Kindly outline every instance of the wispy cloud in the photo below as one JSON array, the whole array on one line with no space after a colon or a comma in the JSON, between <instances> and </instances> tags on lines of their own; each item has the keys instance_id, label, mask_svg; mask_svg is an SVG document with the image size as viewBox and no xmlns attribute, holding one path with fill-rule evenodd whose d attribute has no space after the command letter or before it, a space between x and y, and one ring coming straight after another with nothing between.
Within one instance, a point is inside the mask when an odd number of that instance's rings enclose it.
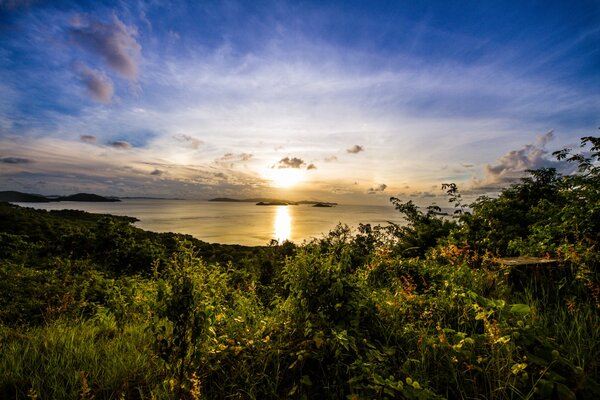
<instances>
[{"instance_id":1,"label":"wispy cloud","mask_svg":"<svg viewBox=\"0 0 600 400\"><path fill-rule=\"evenodd\" d=\"M110 67L124 78L134 80L138 78L138 62L141 52L141 45L136 41L137 31L135 27L126 25L115 15L110 23L105 23L88 18L85 16L79 16L72 21L72 25L70 31L70 35L74 42L83 49L93 54L100 56L106 63Z\"/></svg>"},{"instance_id":2,"label":"wispy cloud","mask_svg":"<svg viewBox=\"0 0 600 400\"><path fill-rule=\"evenodd\" d=\"M80 140L85 143L94 144L95 144L97 140L96 136L92 135L80 135Z\"/></svg>"},{"instance_id":3,"label":"wispy cloud","mask_svg":"<svg viewBox=\"0 0 600 400\"><path fill-rule=\"evenodd\" d=\"M2 163L9 164L28 164L33 162L32 160L28 158L16 157L2 157L4 158L0 158L0 162Z\"/></svg>"},{"instance_id":4,"label":"wispy cloud","mask_svg":"<svg viewBox=\"0 0 600 400\"><path fill-rule=\"evenodd\" d=\"M204 142L199 139L186 134L178 134L173 136L174 139L178 142L185 145L185 146L195 150L197 150L203 143Z\"/></svg>"},{"instance_id":5,"label":"wispy cloud","mask_svg":"<svg viewBox=\"0 0 600 400\"><path fill-rule=\"evenodd\" d=\"M112 99L114 92L113 81L102 72L98 70L90 68L81 63L77 63L74 67L75 72L77 73L83 83L86 87L88 92L95 100L106 103Z\"/></svg>"}]
</instances>

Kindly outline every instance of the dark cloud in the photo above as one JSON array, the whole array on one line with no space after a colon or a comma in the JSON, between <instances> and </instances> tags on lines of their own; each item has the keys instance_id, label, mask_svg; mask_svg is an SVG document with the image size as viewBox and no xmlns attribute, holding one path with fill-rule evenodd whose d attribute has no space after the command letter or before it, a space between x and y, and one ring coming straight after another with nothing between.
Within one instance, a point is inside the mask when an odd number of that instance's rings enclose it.
<instances>
[{"instance_id":1,"label":"dark cloud","mask_svg":"<svg viewBox=\"0 0 600 400\"><path fill-rule=\"evenodd\" d=\"M112 147L117 149L128 150L132 148L132 145L129 143L125 141L113 141L115 142L110 142L108 145Z\"/></svg>"},{"instance_id":2,"label":"dark cloud","mask_svg":"<svg viewBox=\"0 0 600 400\"><path fill-rule=\"evenodd\" d=\"M308 165L306 169L309 170L313 170L317 169L316 165L312 163Z\"/></svg>"},{"instance_id":3,"label":"dark cloud","mask_svg":"<svg viewBox=\"0 0 600 400\"><path fill-rule=\"evenodd\" d=\"M380 192L384 192L388 186L387 185L382 183L382 184L379 185L375 187L372 187L368 189L367 194L375 194Z\"/></svg>"},{"instance_id":4,"label":"dark cloud","mask_svg":"<svg viewBox=\"0 0 600 400\"><path fill-rule=\"evenodd\" d=\"M301 159L296 157L290 158L291 157L286 157L282 159L273 167L280 168L300 168L302 167L307 164Z\"/></svg>"},{"instance_id":5,"label":"dark cloud","mask_svg":"<svg viewBox=\"0 0 600 400\"><path fill-rule=\"evenodd\" d=\"M101 56L109 66L122 76L133 81L137 79L138 71L137 61L140 56L141 47L136 38L137 32L135 28L127 26L115 16L111 23L104 23L97 21L78 18L73 21L70 31L70 36L77 45L88 52Z\"/></svg>"},{"instance_id":6,"label":"dark cloud","mask_svg":"<svg viewBox=\"0 0 600 400\"><path fill-rule=\"evenodd\" d=\"M77 74L87 89L92 98L98 101L105 103L109 102L112 98L114 93L114 88L112 80L109 78L102 72L98 70L92 69L81 63L76 63L74 69Z\"/></svg>"},{"instance_id":7,"label":"dark cloud","mask_svg":"<svg viewBox=\"0 0 600 400\"><path fill-rule=\"evenodd\" d=\"M360 152L364 151L364 147L360 145L353 145L352 147L346 150L348 154L349 153L352 154L356 154Z\"/></svg>"},{"instance_id":8,"label":"dark cloud","mask_svg":"<svg viewBox=\"0 0 600 400\"><path fill-rule=\"evenodd\" d=\"M163 173L164 172L158 169L154 169L150 174L150 175L157 176L161 176Z\"/></svg>"},{"instance_id":9,"label":"dark cloud","mask_svg":"<svg viewBox=\"0 0 600 400\"><path fill-rule=\"evenodd\" d=\"M414 192L409 195L412 198L432 198L437 197L436 194L429 192Z\"/></svg>"},{"instance_id":10,"label":"dark cloud","mask_svg":"<svg viewBox=\"0 0 600 400\"><path fill-rule=\"evenodd\" d=\"M30 159L19 157L3 157L5 158L0 158L0 162L2 163L9 164L28 164L34 162Z\"/></svg>"},{"instance_id":11,"label":"dark cloud","mask_svg":"<svg viewBox=\"0 0 600 400\"><path fill-rule=\"evenodd\" d=\"M178 141L183 143L193 149L198 149L203 143L201 140L185 134L181 134L177 135L174 135L173 138Z\"/></svg>"},{"instance_id":12,"label":"dark cloud","mask_svg":"<svg viewBox=\"0 0 600 400\"><path fill-rule=\"evenodd\" d=\"M338 160L336 156L334 155L330 156L329 156L325 158L324 159L325 162L334 162Z\"/></svg>"},{"instance_id":13,"label":"dark cloud","mask_svg":"<svg viewBox=\"0 0 600 400\"><path fill-rule=\"evenodd\" d=\"M81 135L80 138L81 141L86 143L90 143L91 144L96 143L96 137L92 135Z\"/></svg>"}]
</instances>

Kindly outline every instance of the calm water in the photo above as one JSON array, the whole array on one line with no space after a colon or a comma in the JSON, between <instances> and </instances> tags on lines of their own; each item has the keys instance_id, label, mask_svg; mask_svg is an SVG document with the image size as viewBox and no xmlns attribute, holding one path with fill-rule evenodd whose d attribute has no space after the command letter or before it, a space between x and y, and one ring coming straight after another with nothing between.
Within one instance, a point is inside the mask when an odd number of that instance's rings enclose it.
<instances>
[{"instance_id":1,"label":"calm water","mask_svg":"<svg viewBox=\"0 0 600 400\"><path fill-rule=\"evenodd\" d=\"M230 244L255 245L266 245L271 239L288 240L299 243L312 237L319 237L333 228L340 222L355 228L360 223L365 223L386 225L388 221L399 223L403 220L393 206L370 206L340 205L330 208L319 208L308 205L288 206L257 206L253 203L224 203L207 201L131 199L113 203L60 202L56 203L16 203L22 206L48 210L75 209L89 212L131 216L139 219L135 226L148 230L159 232L172 232L189 234L203 241Z\"/></svg>"}]
</instances>

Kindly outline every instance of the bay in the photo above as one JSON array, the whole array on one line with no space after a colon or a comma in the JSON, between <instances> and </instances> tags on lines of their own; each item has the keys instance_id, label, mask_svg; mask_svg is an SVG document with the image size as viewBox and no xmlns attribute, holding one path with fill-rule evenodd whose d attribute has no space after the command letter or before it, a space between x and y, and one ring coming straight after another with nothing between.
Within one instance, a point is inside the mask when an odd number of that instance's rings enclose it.
<instances>
[{"instance_id":1,"label":"bay","mask_svg":"<svg viewBox=\"0 0 600 400\"><path fill-rule=\"evenodd\" d=\"M206 242L228 244L238 244L252 246L268 244L272 239L280 241L289 240L299 244L314 237L319 237L327 233L339 223L355 228L361 223L387 225L388 221L401 224L403 219L393 206L363 205L339 205L328 208L313 207L309 205L279 206L257 206L253 203L237 203L183 200L139 199L125 199L120 202L106 203L80 202L32 203L14 203L21 206L49 210L72 209L96 213L130 216L138 219L135 225L143 229L158 232L173 232L191 235Z\"/></svg>"}]
</instances>

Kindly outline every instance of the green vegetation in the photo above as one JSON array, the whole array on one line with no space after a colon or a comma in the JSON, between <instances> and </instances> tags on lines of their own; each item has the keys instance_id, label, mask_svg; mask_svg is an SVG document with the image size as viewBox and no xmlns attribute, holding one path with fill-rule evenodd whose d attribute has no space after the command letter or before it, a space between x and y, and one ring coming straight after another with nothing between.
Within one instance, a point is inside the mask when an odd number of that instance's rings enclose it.
<instances>
[{"instance_id":1,"label":"green vegetation","mask_svg":"<svg viewBox=\"0 0 600 400\"><path fill-rule=\"evenodd\" d=\"M132 218L90 214L74 211L39 211L0 203L0 398L71 399L288 398L389 399L597 399L600 395L600 275L600 138L583 138L583 154L561 151L555 156L573 162L578 172L564 177L549 169L537 170L493 198L483 197L466 207L455 184L442 185L457 212L450 217L434 206L423 212L411 202L390 199L407 221L407 226L361 226L355 231L341 225L324 237L299 246L286 243L254 248L203 243L188 236L147 232L131 226ZM553 258L556 262L509 266L498 259L514 256Z\"/></svg>"}]
</instances>

